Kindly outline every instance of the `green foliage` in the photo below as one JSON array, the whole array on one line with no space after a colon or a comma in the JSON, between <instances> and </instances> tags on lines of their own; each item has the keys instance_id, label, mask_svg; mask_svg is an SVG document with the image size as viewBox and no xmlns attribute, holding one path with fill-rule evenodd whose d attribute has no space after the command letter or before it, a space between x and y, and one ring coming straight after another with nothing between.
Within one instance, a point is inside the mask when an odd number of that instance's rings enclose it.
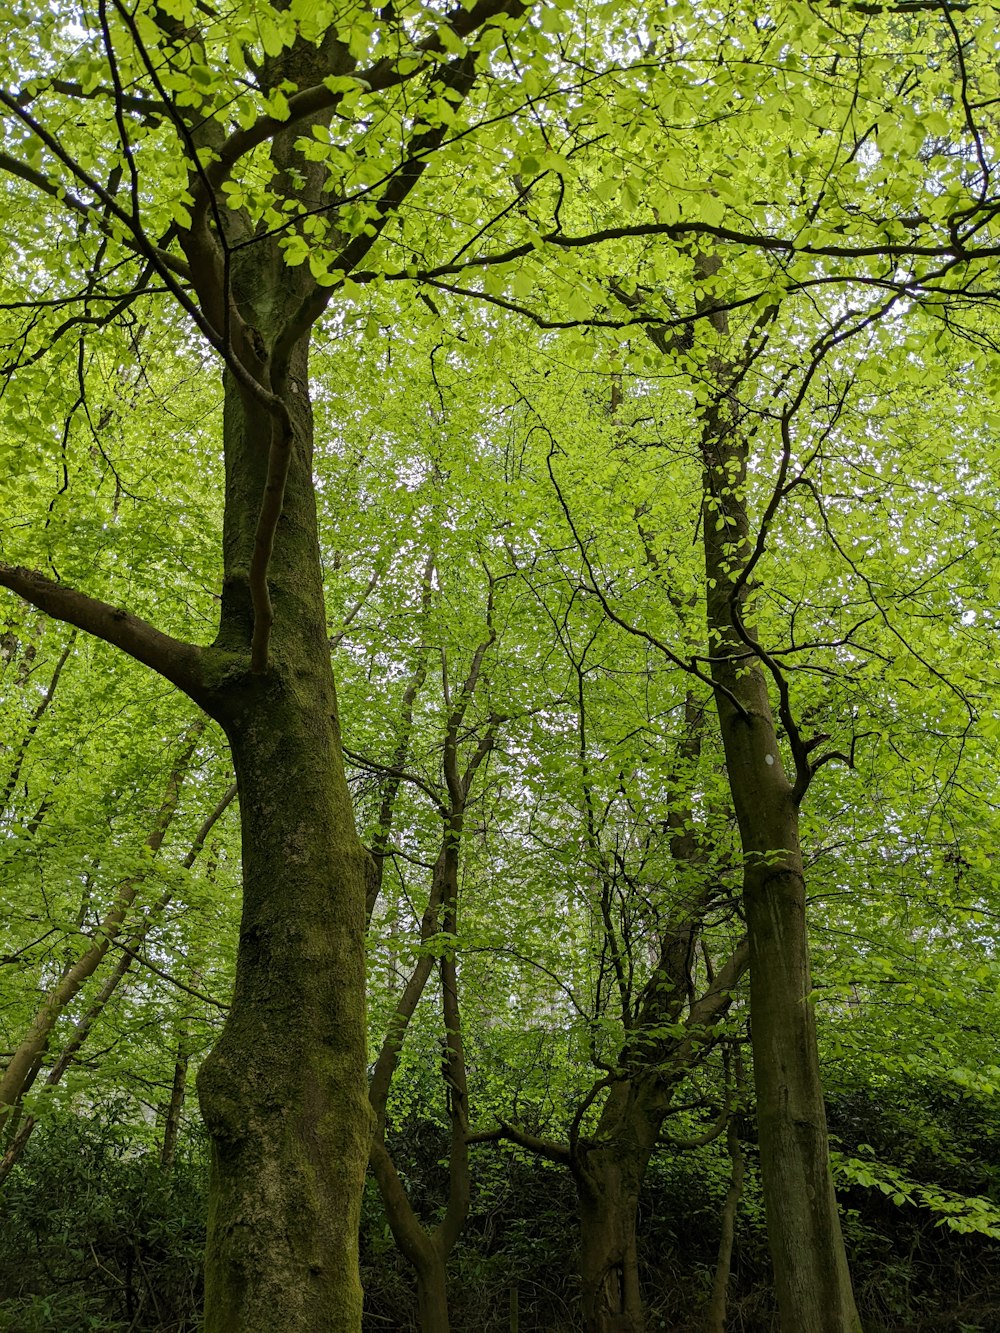
<instances>
[{"instance_id":1,"label":"green foliage","mask_svg":"<svg viewBox=\"0 0 1000 1333\"><path fill-rule=\"evenodd\" d=\"M173 1L64 21L8 5L0 325L5 371L0 453L0 554L205 644L215 635L222 574L221 384L205 335L176 302L189 292L183 249L203 174L219 167L218 145L260 134L222 170L206 223L243 248L274 238L289 282L310 277L332 302L314 337L315 467L331 639L359 826L372 843L396 754L404 755L382 891L368 940L374 1047L419 956L458 957L476 1126L504 1117L561 1140L595 1079L683 1034L683 1012L637 1024L633 1007L654 975L663 932L707 882L690 987L704 984L742 932L739 852L718 728L706 723L697 755L683 754L691 718L712 702L701 534L735 497L751 523L746 612L784 712L779 748L789 770L796 725L820 766L801 809L814 940L814 995L863 1296L876 1322L917 1325L947 1288L926 1271L992 1253L996 1213L997 835L998 378L995 15L989 7L749 5L544 5L461 34L428 5L235 4L224 13ZM229 779L221 734L205 733L162 854L144 848L188 708L108 650L6 600L0 610L2 659L0 1045L13 1052L47 991L89 941L124 882L138 884L131 929L170 891L139 964L57 1089L28 1094L42 1144L8 1186L18 1253L38 1249L59 1281L33 1276L4 1315L28 1328L141 1317L162 1290L156 1217L143 1215L146 1276L129 1275L106 1206L113 1194L171 1211L119 1110L84 1132L75 1117L112 1092L162 1108L182 1036L195 1064L213 1040L231 991L239 908L235 812L191 870L178 864ZM519 1155L479 1167L473 1221L455 1260L456 1323L500 1310L513 1270L538 1294L538 1320L571 1326L566 1183ZM721 1157L655 1157L643 1262L654 1317L679 1320L705 1296L724 1172ZM410 1027L389 1105L394 1149L423 1215L434 1217L444 1191L438 1002L427 996ZM489 622L494 630L458 744L465 762L492 730L463 828L460 928L417 941L441 834L443 724ZM741 372L721 398L747 435L746 468L706 495L700 437L726 366ZM749 1188L734 1299L747 1327L763 1324L760 1199ZM404 1328L410 1297L366 1200L372 1311ZM324 114L300 118L284 66L296 42L318 55L333 43L343 72L319 71ZM54 1060L101 987L105 966L59 1019L46 1060ZM464 97L442 75L466 56L481 77ZM670 852L678 829L701 840L696 872ZM196 161L175 111L193 116L206 142ZM717 1057L697 1075L706 1102L720 1094ZM417 185L398 209L387 192L408 172ZM885 1261L886 1282L863 1263L867 1245ZM90 1243L104 1266L78 1277ZM38 711L66 649L51 707ZM408 721L404 692L425 671Z\"/></svg>"},{"instance_id":2,"label":"green foliage","mask_svg":"<svg viewBox=\"0 0 1000 1333\"><path fill-rule=\"evenodd\" d=\"M128 1328L146 1328L151 1333L194 1333L200 1319L202 1249L204 1242L205 1147L200 1139L189 1139L170 1173L159 1168L155 1149L120 1101L96 1104L86 1117L70 1112L50 1120L4 1187L4 1253L0 1263L0 1324L11 1333L43 1333L57 1327L69 1333L117 1333Z\"/></svg>"}]
</instances>

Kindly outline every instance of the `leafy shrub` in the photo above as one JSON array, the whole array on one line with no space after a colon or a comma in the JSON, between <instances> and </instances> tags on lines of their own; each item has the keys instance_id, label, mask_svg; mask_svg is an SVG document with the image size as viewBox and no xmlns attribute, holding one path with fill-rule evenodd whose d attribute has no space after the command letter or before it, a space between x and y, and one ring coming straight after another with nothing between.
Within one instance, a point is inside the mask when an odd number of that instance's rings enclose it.
<instances>
[{"instance_id":1,"label":"leafy shrub","mask_svg":"<svg viewBox=\"0 0 1000 1333\"><path fill-rule=\"evenodd\" d=\"M0 1263L0 1327L7 1333L108 1333L130 1330L146 1333L194 1333L200 1317L205 1216L206 1159L201 1142L189 1140L170 1171L160 1169L157 1154L136 1125L127 1120L123 1103L95 1107L88 1115L63 1114L38 1127L22 1160L5 1183L3 1192L4 1242Z\"/></svg>"}]
</instances>

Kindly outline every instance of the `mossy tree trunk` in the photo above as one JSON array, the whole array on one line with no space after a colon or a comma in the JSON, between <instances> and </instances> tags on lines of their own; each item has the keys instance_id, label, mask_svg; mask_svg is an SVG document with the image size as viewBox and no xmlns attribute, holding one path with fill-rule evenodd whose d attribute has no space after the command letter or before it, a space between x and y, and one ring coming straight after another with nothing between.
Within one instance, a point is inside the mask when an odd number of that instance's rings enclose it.
<instances>
[{"instance_id":1,"label":"mossy tree trunk","mask_svg":"<svg viewBox=\"0 0 1000 1333\"><path fill-rule=\"evenodd\" d=\"M284 405L289 425L287 475L266 578L273 615L264 671L245 656L257 619L251 582L259 535L260 502L273 470L273 421L254 396L227 374L225 414L226 496L224 535L225 574L220 631L206 665L215 672L209 704L229 738L240 796L244 894L234 996L220 1039L198 1075L199 1098L212 1143L213 1170L206 1265L206 1333L263 1330L346 1330L360 1327L361 1298L357 1254L360 1201L371 1127L365 1072L364 954L366 854L357 835L342 760L336 695L330 662L312 473L313 429L308 389L308 335L275 355L299 295L282 270L255 262L234 277L246 326L255 331L243 357L262 352L255 373Z\"/></svg>"}]
</instances>

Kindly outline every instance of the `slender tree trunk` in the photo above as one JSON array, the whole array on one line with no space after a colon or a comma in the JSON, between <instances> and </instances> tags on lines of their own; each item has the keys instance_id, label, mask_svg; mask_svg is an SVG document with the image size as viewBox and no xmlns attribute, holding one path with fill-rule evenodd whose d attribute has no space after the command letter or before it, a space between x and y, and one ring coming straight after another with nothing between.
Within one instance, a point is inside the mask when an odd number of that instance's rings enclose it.
<instances>
[{"instance_id":1,"label":"slender tree trunk","mask_svg":"<svg viewBox=\"0 0 1000 1333\"><path fill-rule=\"evenodd\" d=\"M827 1133L811 989L804 874L798 835L798 807L782 766L765 680L759 667L727 661L719 651L733 644L728 593L733 585L731 555L705 515L710 620L716 680L728 693L718 695L721 728L745 861L744 898L750 946L751 1023L761 1164L769 1236L783 1329L790 1333L848 1333L859 1328L829 1164Z\"/></svg>"},{"instance_id":2,"label":"slender tree trunk","mask_svg":"<svg viewBox=\"0 0 1000 1333\"><path fill-rule=\"evenodd\" d=\"M706 1333L725 1333L727 1303L737 1208L742 1194L745 1165L739 1138L736 1115L731 1112L727 1126L727 1146L731 1164L731 1176L721 1215L720 1239L712 1293L707 1310L705 1327Z\"/></svg>"},{"instance_id":3,"label":"slender tree trunk","mask_svg":"<svg viewBox=\"0 0 1000 1333\"><path fill-rule=\"evenodd\" d=\"M728 1012L734 990L747 967L748 950L743 940L715 975L707 991L691 1005L685 1025L693 1035L637 1045L645 1066L630 1079L617 1082L610 1088L592 1142L576 1141L570 1160L578 1191L580 1215L580 1270L586 1333L639 1333L646 1325L638 1271L636 1222L638 1202L650 1158L657 1144L675 1091L693 1064L706 1052L703 1043L691 1039ZM681 928L665 935L660 965L646 986L637 1032L679 1019L686 994L687 971L682 965L685 931Z\"/></svg>"},{"instance_id":4,"label":"slender tree trunk","mask_svg":"<svg viewBox=\"0 0 1000 1333\"><path fill-rule=\"evenodd\" d=\"M0 1079L0 1131L41 1068L51 1035L62 1014L101 964L110 946L121 932L142 880L137 876L120 887L112 907L106 912L92 936L89 946L64 971L56 985L46 994ZM170 774L155 824L144 844L153 855L157 854L176 812L180 793L187 767L205 724L200 720L190 732L183 752Z\"/></svg>"},{"instance_id":5,"label":"slender tree trunk","mask_svg":"<svg viewBox=\"0 0 1000 1333\"><path fill-rule=\"evenodd\" d=\"M188 1038L186 1033L182 1031L177 1043L170 1097L165 1110L163 1125L163 1135L160 1154L160 1166L169 1171L173 1167L178 1139L181 1116L185 1099L189 1061Z\"/></svg>"},{"instance_id":6,"label":"slender tree trunk","mask_svg":"<svg viewBox=\"0 0 1000 1333\"><path fill-rule=\"evenodd\" d=\"M442 1068L450 1126L448 1196L444 1216L433 1230L424 1227L412 1206L385 1143L387 1099L408 1027L431 973L434 961L430 951L419 957L398 1002L373 1071L369 1094L376 1121L370 1161L396 1245L416 1270L421 1333L449 1333L447 1260L464 1227L470 1204L468 1089L462 1032L458 972L454 946L459 924L459 874L464 817L473 779L494 745L497 718L491 717L463 771L460 762L459 738L466 713L479 682L483 659L496 638L492 625L493 592L491 583L487 612L488 635L475 650L468 674L450 710L445 729L442 768L448 800L439 807L443 818L442 844L433 869L429 899L421 922L420 939L425 950L439 929L448 941L437 961L444 1028L444 1057ZM423 654L403 696L401 738L396 748L395 769L400 769L405 759L414 701L427 673ZM380 879L399 781L383 794L374 848L377 863L376 888ZM430 606L430 577L434 562L429 558L423 574L423 610ZM444 691L447 699L447 677L442 666Z\"/></svg>"},{"instance_id":7,"label":"slender tree trunk","mask_svg":"<svg viewBox=\"0 0 1000 1333\"><path fill-rule=\"evenodd\" d=\"M744 900L749 939L752 1041L763 1190L783 1333L853 1333L860 1330L829 1164L827 1131L812 1003L804 872L799 840L799 791L785 775L767 683L752 629L743 621L748 589L741 576L751 550L749 521L744 504L748 448L739 428L738 405L726 389L733 380L733 369L719 358L712 363L718 396L703 422L704 496L703 529L707 591L707 628L722 740L744 858ZM701 268L708 279L718 270L718 260L704 259ZM724 316L712 318L716 333L728 333Z\"/></svg>"},{"instance_id":8,"label":"slender tree trunk","mask_svg":"<svg viewBox=\"0 0 1000 1333\"><path fill-rule=\"evenodd\" d=\"M376 1116L376 1132L370 1155L371 1168L379 1188L388 1221L399 1250L412 1265L417 1276L418 1314L421 1333L449 1333L447 1260L463 1228L468 1211L471 1191L468 1157L468 1102L455 959L447 956L439 960L446 1053L443 1068L451 1127L448 1200L443 1220L433 1229L426 1228L414 1211L385 1144L385 1108L392 1079L411 1017L433 970L434 959L429 954L419 959L398 1004L372 1076L370 1096ZM442 930L453 935L457 932L458 871L462 812L447 821L441 850L435 865L429 902L421 925L421 942L426 946L438 929L439 910Z\"/></svg>"},{"instance_id":9,"label":"slender tree trunk","mask_svg":"<svg viewBox=\"0 0 1000 1333\"><path fill-rule=\"evenodd\" d=\"M0 818L6 814L8 804L16 788L23 764L32 740L38 729L44 715L52 702L60 677L72 650L76 637L76 630L73 630L68 637L66 644L57 662L47 690L33 711L24 735L16 750L9 774L0 797Z\"/></svg>"},{"instance_id":10,"label":"slender tree trunk","mask_svg":"<svg viewBox=\"0 0 1000 1333\"><path fill-rule=\"evenodd\" d=\"M418 1320L421 1333L450 1333L447 1262L452 1246L439 1228L433 1232L424 1227L413 1210L393 1162L380 1137L376 1137L371 1149L371 1167L379 1188L388 1221L399 1250L412 1266L417 1279Z\"/></svg>"},{"instance_id":11,"label":"slender tree trunk","mask_svg":"<svg viewBox=\"0 0 1000 1333\"><path fill-rule=\"evenodd\" d=\"M168 890L145 914L140 929L132 933L122 947L122 955L83 1015L77 1022L45 1080L46 1087L56 1087L72 1063L131 967L152 926L158 921L174 895ZM0 1161L0 1186L4 1182L22 1154L37 1122L31 1115L21 1124L21 1114L23 1103L19 1100L7 1126L6 1142L8 1146ZM236 795L234 784L203 823L190 849L181 863L183 868L190 868L201 851L209 833ZM21 1098L27 1093L44 1065L40 1057L22 1085Z\"/></svg>"}]
</instances>

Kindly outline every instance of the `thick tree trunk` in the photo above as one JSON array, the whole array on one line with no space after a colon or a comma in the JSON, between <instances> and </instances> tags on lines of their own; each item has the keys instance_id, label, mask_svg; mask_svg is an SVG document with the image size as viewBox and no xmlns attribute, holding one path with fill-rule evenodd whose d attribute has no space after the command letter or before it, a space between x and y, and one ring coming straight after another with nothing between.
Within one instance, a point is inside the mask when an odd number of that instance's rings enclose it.
<instances>
[{"instance_id":1,"label":"thick tree trunk","mask_svg":"<svg viewBox=\"0 0 1000 1333\"><path fill-rule=\"evenodd\" d=\"M425 1260L417 1268L418 1317L421 1333L450 1333L446 1259L435 1244L430 1243Z\"/></svg>"},{"instance_id":2,"label":"thick tree trunk","mask_svg":"<svg viewBox=\"0 0 1000 1333\"><path fill-rule=\"evenodd\" d=\"M609 1149L590 1156L580 1187L580 1270L585 1333L643 1333L645 1318L639 1283L636 1236L636 1221L639 1189L646 1163L640 1164Z\"/></svg>"},{"instance_id":3,"label":"thick tree trunk","mask_svg":"<svg viewBox=\"0 0 1000 1333\"><path fill-rule=\"evenodd\" d=\"M198 1090L214 1153L206 1269L206 1332L214 1333L353 1331L360 1327L361 1296L357 1259L360 1199L370 1131L365 1070L363 946L364 856L350 820L350 807L335 750L332 686L311 696L301 676L295 683L269 680L250 692L260 695L230 733L242 804L244 903L233 1005L220 1040L199 1074Z\"/></svg>"},{"instance_id":4,"label":"thick tree trunk","mask_svg":"<svg viewBox=\"0 0 1000 1333\"><path fill-rule=\"evenodd\" d=\"M225 426L227 473L223 609L215 653L214 710L229 737L240 795L244 896L233 1005L218 1043L198 1074L198 1090L213 1158L206 1264L206 1333L356 1333L362 1320L357 1237L372 1118L367 1096L364 990L366 854L357 836L342 761L336 696L329 657L312 477L312 421L308 398L307 345L303 339L286 371L273 372L269 388L286 402L293 429L284 503L267 575L274 617L265 672L249 671L246 654L253 623L249 573L268 465L271 421L228 377ZM267 288L262 274L254 292L263 304Z\"/></svg>"}]
</instances>

